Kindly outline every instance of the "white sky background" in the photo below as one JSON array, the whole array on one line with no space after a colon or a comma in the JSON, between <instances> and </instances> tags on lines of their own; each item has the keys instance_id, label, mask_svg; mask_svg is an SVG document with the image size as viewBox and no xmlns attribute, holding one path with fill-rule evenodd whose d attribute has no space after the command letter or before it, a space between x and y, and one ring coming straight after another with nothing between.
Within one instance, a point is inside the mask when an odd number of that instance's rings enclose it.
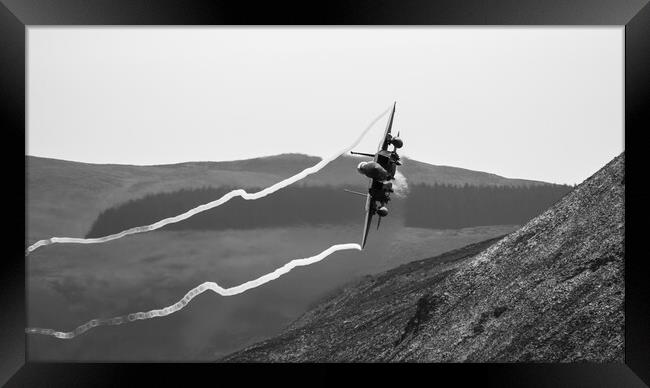
<instances>
[{"instance_id":1,"label":"white sky background","mask_svg":"<svg viewBox=\"0 0 650 388\"><path fill-rule=\"evenodd\" d=\"M28 27L28 113L27 154L93 163L148 164L241 159L290 152L322 156L333 154L350 143L371 120L397 100L394 131L401 130L405 144L402 154L424 162L490 172L504 176L573 184L583 181L624 149L623 74L623 28L547 28L365 28L225 28L96 28ZM357 149L374 153L386 122L382 120Z\"/></svg>"}]
</instances>

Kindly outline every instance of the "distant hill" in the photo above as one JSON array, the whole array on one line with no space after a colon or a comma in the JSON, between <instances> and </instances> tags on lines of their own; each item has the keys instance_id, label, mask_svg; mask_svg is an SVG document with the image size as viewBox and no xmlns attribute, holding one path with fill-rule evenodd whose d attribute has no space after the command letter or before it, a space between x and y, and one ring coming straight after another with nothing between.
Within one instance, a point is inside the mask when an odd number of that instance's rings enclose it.
<instances>
[{"instance_id":1,"label":"distant hill","mask_svg":"<svg viewBox=\"0 0 650 388\"><path fill-rule=\"evenodd\" d=\"M226 162L190 162L166 165L142 166L111 164L91 164L30 156L26 156L28 241L32 242L53 236L82 236L86 234L95 220L102 211L125 202L152 194L207 187L238 187L247 188L268 186L297 173L321 160L320 158L301 154L284 154L274 156ZM504 178L497 175L458 168L432 165L405 158L401 170L410 183L443 184L497 185L516 186L539 185L543 182ZM341 156L321 171L300 182L296 186L330 185L343 186L358 186L366 183L354 170L360 158L349 156Z\"/></svg>"},{"instance_id":2,"label":"distant hill","mask_svg":"<svg viewBox=\"0 0 650 388\"><path fill-rule=\"evenodd\" d=\"M414 183L464 185L462 184L521 186L547 184L544 182L531 180L506 178L495 174L454 167L434 165L403 157L404 165L400 167L400 171ZM212 169L224 171L253 172L271 174L277 176L284 176L289 172L300 171L319 162L322 158L296 153L290 153L242 160L215 162L189 162L176 164L156 166L155 167L195 168L203 170ZM343 155L332 162L317 174L309 177L304 181L316 184L353 184L358 182L358 175L355 168L359 161L369 159L366 157Z\"/></svg>"},{"instance_id":3,"label":"distant hill","mask_svg":"<svg viewBox=\"0 0 650 388\"><path fill-rule=\"evenodd\" d=\"M472 245L429 259L412 262L375 276L369 276L323 301L292 324L280 335L252 346L223 359L223 361L399 361L462 362L568 362L577 361L624 362L624 193L625 189L624 154L621 154L545 212L505 238Z\"/></svg>"}]
</instances>

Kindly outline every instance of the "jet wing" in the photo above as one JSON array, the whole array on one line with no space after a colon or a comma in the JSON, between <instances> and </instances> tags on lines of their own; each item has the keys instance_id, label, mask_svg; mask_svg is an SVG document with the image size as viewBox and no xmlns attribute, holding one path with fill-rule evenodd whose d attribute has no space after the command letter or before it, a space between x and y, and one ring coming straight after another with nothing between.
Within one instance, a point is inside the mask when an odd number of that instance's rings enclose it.
<instances>
[{"instance_id":1,"label":"jet wing","mask_svg":"<svg viewBox=\"0 0 650 388\"><path fill-rule=\"evenodd\" d=\"M387 136L391 131L395 110L396 102L394 102L393 108L390 115L385 132L380 142L378 147L378 151L376 152L373 160L377 162L380 155L379 152L383 150L387 150L388 146ZM367 194L367 198L365 208L366 213L365 218L363 234L362 241L361 245L363 250L366 243L369 230L369 227L371 223L374 212L370 210L371 202L371 198L370 194ZM369 184L369 190L373 184L373 179L370 179Z\"/></svg>"},{"instance_id":2,"label":"jet wing","mask_svg":"<svg viewBox=\"0 0 650 388\"><path fill-rule=\"evenodd\" d=\"M365 206L365 213L366 211L365 217L363 233L361 245L362 249L364 248L366 243L369 230L369 227L371 223L373 214L372 213L370 208L371 202L371 198L370 194L367 194L367 198ZM371 183L372 185L372 181L371 179Z\"/></svg>"}]
</instances>

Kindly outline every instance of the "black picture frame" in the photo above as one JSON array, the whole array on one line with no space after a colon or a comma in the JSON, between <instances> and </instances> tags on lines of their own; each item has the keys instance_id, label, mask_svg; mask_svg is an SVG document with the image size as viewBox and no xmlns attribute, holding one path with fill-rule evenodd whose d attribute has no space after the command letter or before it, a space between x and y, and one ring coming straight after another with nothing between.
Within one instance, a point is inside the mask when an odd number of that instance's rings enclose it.
<instances>
[{"instance_id":1,"label":"black picture frame","mask_svg":"<svg viewBox=\"0 0 650 388\"><path fill-rule=\"evenodd\" d=\"M107 386L183 382L202 374L214 385L225 382L224 373L247 383L253 377L269 381L308 383L351 383L347 377L343 382L337 372L354 372L366 382L394 377L401 381L415 374L431 383L441 382L442 376L453 379L455 385L471 381L483 385L514 386L645 386L643 382L650 384L650 290L645 269L640 226L648 203L642 195L642 136L650 127L650 7L647 0L545 0L493 0L439 1L409 0L302 2L288 3L266 2L259 4L232 1L112 0L0 0L0 80L3 176L5 184L3 214L11 210L10 221L3 222L5 248L0 273L0 384L6 383L10 386ZM26 199L25 158L25 69L26 27L36 25L236 25L258 25L582 25L586 26L609 25L625 26L625 125L626 173L625 298L625 364L506 364L348 365L308 365L114 364L37 363L26 360L26 303L24 251L27 247L24 210L18 204ZM260 373L247 373L248 368L263 369Z\"/></svg>"}]
</instances>

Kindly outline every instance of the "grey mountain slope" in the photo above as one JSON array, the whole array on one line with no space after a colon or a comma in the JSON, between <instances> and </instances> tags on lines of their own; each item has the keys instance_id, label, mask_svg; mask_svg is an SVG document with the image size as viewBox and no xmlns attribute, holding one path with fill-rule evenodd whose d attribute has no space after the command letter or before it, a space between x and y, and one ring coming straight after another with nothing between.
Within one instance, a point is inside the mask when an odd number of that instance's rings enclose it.
<instances>
[{"instance_id":1,"label":"grey mountain slope","mask_svg":"<svg viewBox=\"0 0 650 388\"><path fill-rule=\"evenodd\" d=\"M410 263L346 287L342 292L309 311L278 336L226 357L223 361L347 361L494 362L539 361L551 362L592 361L624 362L624 296L623 273L624 231L624 152L585 181L551 208L518 230L495 243L491 241L471 246L430 259Z\"/></svg>"}]
</instances>

